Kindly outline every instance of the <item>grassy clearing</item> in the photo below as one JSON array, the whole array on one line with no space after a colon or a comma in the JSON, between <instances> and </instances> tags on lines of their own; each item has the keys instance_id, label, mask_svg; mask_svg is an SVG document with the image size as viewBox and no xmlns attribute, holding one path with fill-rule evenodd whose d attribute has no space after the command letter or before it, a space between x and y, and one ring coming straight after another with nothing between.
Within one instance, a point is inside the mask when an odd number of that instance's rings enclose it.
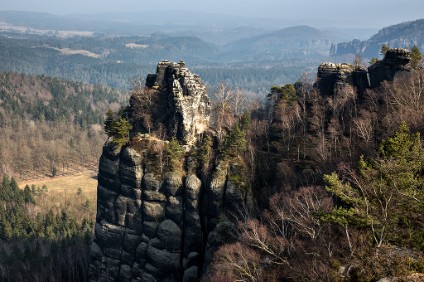
<instances>
[{"instance_id":1,"label":"grassy clearing","mask_svg":"<svg viewBox=\"0 0 424 282\"><path fill-rule=\"evenodd\" d=\"M34 185L41 188L43 185L47 186L47 193L42 193L36 197L37 207L37 210L33 212L41 212L43 213L52 210L56 213L62 210L66 210L77 217L78 220L82 220L84 217L94 221L96 212L97 190L97 173L94 171L85 171L80 174L72 176L62 176L32 181L30 180L19 183L20 188L24 188L26 184L30 186Z\"/></svg>"}]
</instances>

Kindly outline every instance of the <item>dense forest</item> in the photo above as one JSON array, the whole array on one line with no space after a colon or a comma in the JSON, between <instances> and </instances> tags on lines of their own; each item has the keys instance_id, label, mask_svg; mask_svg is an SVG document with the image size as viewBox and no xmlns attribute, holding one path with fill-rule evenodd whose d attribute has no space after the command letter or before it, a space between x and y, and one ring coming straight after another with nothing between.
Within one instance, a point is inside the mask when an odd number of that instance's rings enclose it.
<instances>
[{"instance_id":1,"label":"dense forest","mask_svg":"<svg viewBox=\"0 0 424 282\"><path fill-rule=\"evenodd\" d=\"M30 279L36 281L85 281L88 274L87 269L89 254L88 250L92 235L93 220L86 217L80 218L68 209L61 207L59 211L43 210L41 202L45 200L48 187L25 186L24 189L20 189L15 179L4 175L0 186L0 203L2 207L0 211L0 281L26 281Z\"/></svg>"},{"instance_id":2,"label":"dense forest","mask_svg":"<svg viewBox=\"0 0 424 282\"><path fill-rule=\"evenodd\" d=\"M164 173L195 173L206 178L213 171L212 177L229 170L224 182L234 186L222 186L237 191L252 188L254 206L239 206L235 195L227 201L222 194L216 196L225 200L221 207L225 215L212 231L206 248L211 247L210 240L217 240L221 246L214 252L212 259L206 256L204 268L200 271L204 281L378 281L384 278L394 278L403 281L422 281L424 269L424 226L422 211L424 207L423 174L424 149L421 136L424 132L424 122L422 114L424 88L422 82L424 78L421 53L414 47L412 51L401 49L386 49L384 61L375 61L375 67L385 65L394 53L408 58L398 74L374 87L360 88L348 79L356 71L363 71L361 64L333 66L340 72L332 90L321 86L327 81L320 74L317 81L312 81L305 75L295 83L272 87L266 101L248 101L222 83L218 89L212 108L212 133L206 134L185 153L175 137L179 130L168 126L167 108L162 102L166 92L157 91L164 85L135 89L131 96L130 105L115 115L109 114L106 130L117 153L126 146L143 153L144 166L159 176ZM140 137L140 133L154 136L156 143ZM104 178L100 184L107 188L111 180ZM103 218L110 218L107 208L103 207ZM101 200L109 205L106 191ZM158 140L169 138L162 146Z\"/></svg>"},{"instance_id":3,"label":"dense forest","mask_svg":"<svg viewBox=\"0 0 424 282\"><path fill-rule=\"evenodd\" d=\"M83 166L95 166L104 138L102 127L105 113L108 108L118 108L125 98L125 94L100 86L86 85L82 83L64 81L59 79L42 76L31 76L13 73L0 73L0 127L2 133L0 137L1 155L0 153L1 174L16 175L19 179L32 178L39 176L63 174Z\"/></svg>"},{"instance_id":4,"label":"dense forest","mask_svg":"<svg viewBox=\"0 0 424 282\"><path fill-rule=\"evenodd\" d=\"M118 89L129 90L133 79L144 79L155 67L157 62L164 59L176 61L183 59L192 66L203 78L211 88L224 81L231 86L257 92L265 93L272 85L293 81L306 69L321 62L325 57L321 55L305 57L301 54L291 55L280 55L277 59L271 53L268 59L257 60L245 54L243 58L236 58L241 52L235 51L230 53L217 46L189 36L174 37L162 35L136 36L119 36L97 35L93 37L76 37L62 38L57 36L5 33L0 38L0 70L39 75L41 74L93 84L101 84Z\"/></svg>"},{"instance_id":5,"label":"dense forest","mask_svg":"<svg viewBox=\"0 0 424 282\"><path fill-rule=\"evenodd\" d=\"M251 125L245 132L247 146L245 150L235 152L234 160L255 172L253 186L257 207L254 211L241 210L228 219L229 236L234 242L223 245L215 254L210 273L206 273L205 281L376 281L385 277L397 277L403 281L422 281L424 269L424 241L422 211L424 207L423 178L423 148L421 135L424 131L424 121L422 117L424 72L418 64L409 74L397 76L393 82L385 82L377 88L367 89L364 93L354 88L343 88L333 95L320 91L305 79L279 87L272 87L266 107L250 107ZM238 126L233 126L231 132L239 132ZM235 110L231 109L226 113L231 116ZM246 172L240 179L250 176ZM244 148L237 143L234 148Z\"/></svg>"},{"instance_id":6,"label":"dense forest","mask_svg":"<svg viewBox=\"0 0 424 282\"><path fill-rule=\"evenodd\" d=\"M167 170L182 168L181 157L190 153L195 161L192 170L209 170L212 151L217 155L217 160L231 163L240 169L231 180L236 182L251 181L256 209L239 209L226 221L227 235L225 242L216 252L204 277L205 281L374 281L386 277L398 277L407 281L422 280L424 270L423 175L424 149L421 136L424 132L422 109L424 105L424 71L418 62L407 74L383 83L378 88L362 90L346 87L331 95L321 92L306 74L295 83L271 87L266 100L247 100L236 90L222 84L215 89L212 116L213 136L206 136L191 152L184 152L177 140L171 140L166 147L149 157L155 162L162 159ZM150 108L137 112L128 112L129 107L118 108L128 97L109 89L46 77L5 73L0 76L2 171L4 175L0 190L1 211L0 216L1 262L0 277L8 282L34 279L38 281L85 281L88 271L88 244L93 227L91 220L80 218L66 210L37 212L38 201L43 194L43 188L27 187L21 190L14 179L9 179L7 173L23 177L27 171L37 171L54 176L65 172L70 162L79 165L96 162L107 133L117 145L124 146L130 139L133 129L126 119L137 119L137 125L150 131L148 113L163 106L159 103L149 104L149 96L144 96L139 105ZM161 138L163 130L159 123L151 134ZM140 84L132 92L149 93Z\"/></svg>"}]
</instances>

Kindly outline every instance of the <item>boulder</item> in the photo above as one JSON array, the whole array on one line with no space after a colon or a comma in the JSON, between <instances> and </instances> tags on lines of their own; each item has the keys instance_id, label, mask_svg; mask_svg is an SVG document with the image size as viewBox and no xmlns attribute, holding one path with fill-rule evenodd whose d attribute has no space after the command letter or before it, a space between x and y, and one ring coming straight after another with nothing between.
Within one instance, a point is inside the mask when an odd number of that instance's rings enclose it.
<instances>
[{"instance_id":1,"label":"boulder","mask_svg":"<svg viewBox=\"0 0 424 282\"><path fill-rule=\"evenodd\" d=\"M121 162L119 166L119 171L120 179L121 183L128 185L134 188L140 188L141 186L142 173L142 169L141 165L134 165Z\"/></svg>"},{"instance_id":2,"label":"boulder","mask_svg":"<svg viewBox=\"0 0 424 282\"><path fill-rule=\"evenodd\" d=\"M178 173L173 172L169 172L164 175L162 187L162 192L167 196L176 196L176 195L181 193L182 189L182 175Z\"/></svg>"},{"instance_id":3,"label":"boulder","mask_svg":"<svg viewBox=\"0 0 424 282\"><path fill-rule=\"evenodd\" d=\"M142 187L144 190L151 191L158 191L160 186L160 182L158 181L153 173L147 173L145 174L144 174L142 182Z\"/></svg>"},{"instance_id":4,"label":"boulder","mask_svg":"<svg viewBox=\"0 0 424 282\"><path fill-rule=\"evenodd\" d=\"M151 245L149 245L147 249L147 259L151 265L158 269L161 273L165 274L171 272L177 272L180 268L180 253L172 253L166 250L156 248ZM147 264L146 269L147 271Z\"/></svg>"},{"instance_id":5,"label":"boulder","mask_svg":"<svg viewBox=\"0 0 424 282\"><path fill-rule=\"evenodd\" d=\"M158 239L162 242L166 249L172 252L175 252L181 250L181 242L182 232L180 228L176 223L171 220L167 219L160 223L157 230L157 235Z\"/></svg>"},{"instance_id":6,"label":"boulder","mask_svg":"<svg viewBox=\"0 0 424 282\"><path fill-rule=\"evenodd\" d=\"M132 270L130 266L125 264L122 264L119 271L119 280L124 282L131 281L132 274Z\"/></svg>"},{"instance_id":7,"label":"boulder","mask_svg":"<svg viewBox=\"0 0 424 282\"><path fill-rule=\"evenodd\" d=\"M183 204L182 197L177 197L169 196L168 198L166 210L166 217L181 225L182 224L183 216Z\"/></svg>"},{"instance_id":8,"label":"boulder","mask_svg":"<svg viewBox=\"0 0 424 282\"><path fill-rule=\"evenodd\" d=\"M159 222L155 221L144 221L143 224L143 234L149 238L154 238L156 235L156 231L159 224Z\"/></svg>"},{"instance_id":9,"label":"boulder","mask_svg":"<svg viewBox=\"0 0 424 282\"><path fill-rule=\"evenodd\" d=\"M143 193L145 201L153 201L162 202L166 201L166 199L165 195L158 191L144 191Z\"/></svg>"},{"instance_id":10,"label":"boulder","mask_svg":"<svg viewBox=\"0 0 424 282\"><path fill-rule=\"evenodd\" d=\"M196 266L191 266L191 267L187 269L184 271L183 282L195 282L199 281L198 274L198 267Z\"/></svg>"},{"instance_id":11,"label":"boulder","mask_svg":"<svg viewBox=\"0 0 424 282\"><path fill-rule=\"evenodd\" d=\"M144 219L148 221L155 221L160 222L165 216L165 205L164 203L152 202L144 201L143 206L143 211Z\"/></svg>"},{"instance_id":12,"label":"boulder","mask_svg":"<svg viewBox=\"0 0 424 282\"><path fill-rule=\"evenodd\" d=\"M95 241L100 247L117 246L121 246L125 230L123 227L115 225L108 223L100 222L102 223L97 223L95 227Z\"/></svg>"},{"instance_id":13,"label":"boulder","mask_svg":"<svg viewBox=\"0 0 424 282\"><path fill-rule=\"evenodd\" d=\"M200 190L202 184L200 179L195 175L193 174L191 174L186 178L185 183L186 191L186 195L189 199L193 200L197 200Z\"/></svg>"}]
</instances>

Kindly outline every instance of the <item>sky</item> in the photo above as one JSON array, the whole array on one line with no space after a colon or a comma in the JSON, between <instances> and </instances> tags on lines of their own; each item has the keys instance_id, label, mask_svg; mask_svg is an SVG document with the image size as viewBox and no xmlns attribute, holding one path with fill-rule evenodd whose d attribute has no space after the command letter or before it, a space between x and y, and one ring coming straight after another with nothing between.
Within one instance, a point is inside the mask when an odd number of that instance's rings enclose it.
<instances>
[{"instance_id":1,"label":"sky","mask_svg":"<svg viewBox=\"0 0 424 282\"><path fill-rule=\"evenodd\" d=\"M281 0L214 0L210 1L194 0L158 0L152 1L132 0L17 0L0 0L0 10L9 10L43 12L62 15L78 13L95 13L116 12L120 13L168 10L198 11L219 14L260 18L308 19L324 20L328 19L331 23L335 22L345 26L381 27L401 22L424 18L424 0L297 0L293 1Z\"/></svg>"}]
</instances>

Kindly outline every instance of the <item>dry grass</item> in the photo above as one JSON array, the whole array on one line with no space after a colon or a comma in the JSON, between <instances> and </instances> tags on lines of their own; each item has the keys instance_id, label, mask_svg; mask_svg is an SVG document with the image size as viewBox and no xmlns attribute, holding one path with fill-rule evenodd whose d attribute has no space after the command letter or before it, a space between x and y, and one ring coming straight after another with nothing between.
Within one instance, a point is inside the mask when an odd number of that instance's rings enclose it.
<instances>
[{"instance_id":1,"label":"dry grass","mask_svg":"<svg viewBox=\"0 0 424 282\"><path fill-rule=\"evenodd\" d=\"M32 181L30 180L19 183L21 188L28 184L29 186L34 185L38 187L46 185L48 189L47 193L41 195L36 197L37 207L38 211L45 213L51 209L55 212L59 212L64 209L74 215L80 220L85 217L91 220L95 220L97 195L97 172L88 170L77 175L69 176L61 176Z\"/></svg>"}]
</instances>

